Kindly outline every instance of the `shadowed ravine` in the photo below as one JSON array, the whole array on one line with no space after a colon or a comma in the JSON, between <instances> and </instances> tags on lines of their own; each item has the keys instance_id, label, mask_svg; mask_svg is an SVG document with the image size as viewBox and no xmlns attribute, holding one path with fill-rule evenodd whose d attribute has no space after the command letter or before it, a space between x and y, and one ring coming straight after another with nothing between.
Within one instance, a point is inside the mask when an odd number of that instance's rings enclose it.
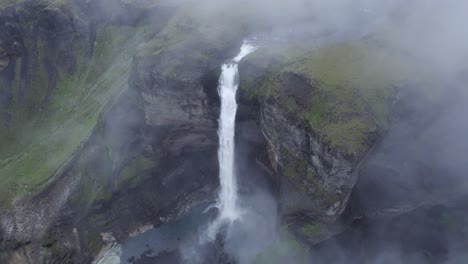
<instances>
[{"instance_id":1,"label":"shadowed ravine","mask_svg":"<svg viewBox=\"0 0 468 264\"><path fill-rule=\"evenodd\" d=\"M112 264L126 261L140 255L151 257L163 252L176 250L181 238L188 241L184 247L188 249L183 258L185 263L203 263L203 256L193 256L199 247L205 247L207 243L214 241L221 228L228 228L235 221L240 220L238 224L242 225L242 217L246 214L239 202L235 160L235 128L237 109L236 95L239 84L239 76L238 65L241 60L257 48L246 40L235 57L221 67L221 74L219 78L218 92L221 100L221 107L218 132L219 140L218 158L220 170L219 174L220 188L216 204L209 207L205 210L199 207L185 215L175 224L148 231L137 237L129 240L122 245L114 245L97 264ZM214 205L218 210L218 215L209 223L204 216ZM189 252L189 256L185 255Z\"/></svg>"}]
</instances>

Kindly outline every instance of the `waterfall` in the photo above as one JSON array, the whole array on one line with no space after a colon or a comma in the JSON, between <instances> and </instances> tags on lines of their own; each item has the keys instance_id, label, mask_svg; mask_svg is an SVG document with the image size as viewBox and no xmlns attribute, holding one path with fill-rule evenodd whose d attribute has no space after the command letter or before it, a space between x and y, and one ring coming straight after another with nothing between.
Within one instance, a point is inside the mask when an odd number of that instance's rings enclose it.
<instances>
[{"instance_id":1,"label":"waterfall","mask_svg":"<svg viewBox=\"0 0 468 264\"><path fill-rule=\"evenodd\" d=\"M234 139L235 135L235 119L237 110L236 93L239 85L238 64L243 58L257 48L245 42L244 42L238 55L232 59L229 63L222 65L222 71L219 82L218 91L221 101L221 107L218 132L219 138L219 142L218 157L220 170L219 174L220 182L220 190L216 207L219 209L219 214L217 219L213 222L208 231L210 237L215 236L220 226L225 222L232 222L240 217L241 211L237 203L237 191L236 172L234 159L235 147Z\"/></svg>"}]
</instances>

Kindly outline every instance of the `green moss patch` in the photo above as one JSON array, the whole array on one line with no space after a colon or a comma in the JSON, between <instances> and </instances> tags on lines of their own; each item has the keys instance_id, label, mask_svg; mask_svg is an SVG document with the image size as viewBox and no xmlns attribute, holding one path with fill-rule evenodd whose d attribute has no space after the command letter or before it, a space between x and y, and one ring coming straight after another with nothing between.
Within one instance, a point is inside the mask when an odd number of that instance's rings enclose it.
<instances>
[{"instance_id":1,"label":"green moss patch","mask_svg":"<svg viewBox=\"0 0 468 264\"><path fill-rule=\"evenodd\" d=\"M37 51L37 68L29 73L32 85L30 90L26 91L24 100L20 102L16 93L8 110L11 117L11 123L9 127L0 131L0 175L2 182L0 189L0 203L2 207L9 207L14 197L19 197L36 192L66 163L85 141L92 131L97 122L99 116L107 104L112 101L127 85L127 81L135 45L143 38L143 30L129 27L106 26L99 29L93 56L90 60L85 59L88 52L87 42L77 36L75 50L70 50L72 57L76 59L76 71L72 73L60 70L55 89L50 96L48 102L44 104L48 86L50 81L45 69L44 60L54 60L60 55L49 49L44 41L39 41L29 48ZM18 77L15 81L16 85L21 85L22 80Z\"/></svg>"},{"instance_id":2,"label":"green moss patch","mask_svg":"<svg viewBox=\"0 0 468 264\"><path fill-rule=\"evenodd\" d=\"M0 2L0 11L2 10L13 6L23 0L3 0L1 4Z\"/></svg>"},{"instance_id":3,"label":"green moss patch","mask_svg":"<svg viewBox=\"0 0 468 264\"><path fill-rule=\"evenodd\" d=\"M324 138L326 142L330 142L331 146L337 148L344 147L349 153L361 152L365 151L365 147L367 138L367 134L370 130L371 122L364 119L355 118L350 120L326 126L323 132L325 136Z\"/></svg>"},{"instance_id":4,"label":"green moss patch","mask_svg":"<svg viewBox=\"0 0 468 264\"><path fill-rule=\"evenodd\" d=\"M307 224L300 228L300 232L304 235L309 238L316 238L323 235L325 232L325 226L319 223L315 223L313 224Z\"/></svg>"},{"instance_id":5,"label":"green moss patch","mask_svg":"<svg viewBox=\"0 0 468 264\"><path fill-rule=\"evenodd\" d=\"M82 241L84 245L91 254L93 256L97 256L100 251L104 245L104 242L100 233L96 230L90 229L86 229L88 230L79 230L82 232L79 232L80 236L80 240Z\"/></svg>"},{"instance_id":6,"label":"green moss patch","mask_svg":"<svg viewBox=\"0 0 468 264\"><path fill-rule=\"evenodd\" d=\"M264 48L257 51L248 58L249 64L262 70L263 74L243 81L241 87L250 95L257 98L273 98L283 106L285 110L307 122L312 130L333 148L351 154L362 153L368 148L368 144L374 132L387 129L389 122L389 107L391 99L397 89L405 84L410 84L415 87L422 87L428 96L435 91L440 84L432 75L438 70L427 65L424 61L410 56L400 50L391 48L383 45L376 38L382 35L373 35L360 39L332 43L317 47L293 46L277 46ZM286 94L289 87L284 87L282 81L287 74L292 74L303 77L311 86L310 97L307 105L300 105L296 103L296 99Z\"/></svg>"},{"instance_id":7,"label":"green moss patch","mask_svg":"<svg viewBox=\"0 0 468 264\"><path fill-rule=\"evenodd\" d=\"M116 187L120 187L126 184L130 184L137 180L138 177L142 175L139 175L144 172L144 171L155 167L156 165L153 161L141 155L139 155L139 156L135 158L125 166L124 166L115 182Z\"/></svg>"},{"instance_id":8,"label":"green moss patch","mask_svg":"<svg viewBox=\"0 0 468 264\"><path fill-rule=\"evenodd\" d=\"M314 197L314 202L324 210L326 210L335 204L340 199L336 192L329 190L325 187L322 179L316 176L314 172L309 169L307 160L303 158L298 157L291 153L285 148L281 147L280 151L282 166L283 164L283 172L286 177L300 189Z\"/></svg>"},{"instance_id":9,"label":"green moss patch","mask_svg":"<svg viewBox=\"0 0 468 264\"><path fill-rule=\"evenodd\" d=\"M297 181L303 178L307 175L308 164L306 159L300 158L289 152L286 148L282 147L281 146L280 152L284 169L284 173L290 180Z\"/></svg>"}]
</instances>

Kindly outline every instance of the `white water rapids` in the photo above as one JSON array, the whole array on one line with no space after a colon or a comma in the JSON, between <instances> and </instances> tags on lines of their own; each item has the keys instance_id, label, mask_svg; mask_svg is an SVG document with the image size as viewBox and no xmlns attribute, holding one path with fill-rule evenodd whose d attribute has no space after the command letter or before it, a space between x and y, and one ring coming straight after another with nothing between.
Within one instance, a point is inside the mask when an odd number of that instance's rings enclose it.
<instances>
[{"instance_id":1,"label":"white water rapids","mask_svg":"<svg viewBox=\"0 0 468 264\"><path fill-rule=\"evenodd\" d=\"M246 56L255 50L256 47L244 42L238 55L232 59L229 63L222 65L222 71L219 82L218 91L221 101L221 107L218 132L219 138L219 144L218 155L220 171L219 173L220 183L220 190L216 207L219 209L219 215L209 228L208 234L212 239L216 234L220 226L227 221L232 222L240 217L241 211L237 203L238 195L237 191L236 172L234 159L235 147L234 137L235 135L235 121L237 109L236 95L239 83L238 63Z\"/></svg>"}]
</instances>

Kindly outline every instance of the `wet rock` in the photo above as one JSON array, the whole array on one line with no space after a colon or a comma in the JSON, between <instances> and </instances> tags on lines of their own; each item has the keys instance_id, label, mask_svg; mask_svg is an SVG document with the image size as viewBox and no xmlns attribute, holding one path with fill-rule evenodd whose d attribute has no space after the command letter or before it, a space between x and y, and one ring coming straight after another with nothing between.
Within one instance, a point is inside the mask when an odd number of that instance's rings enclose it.
<instances>
[{"instance_id":1,"label":"wet rock","mask_svg":"<svg viewBox=\"0 0 468 264\"><path fill-rule=\"evenodd\" d=\"M9 64L10 60L9 57L2 57L4 58L0 58L0 71L4 70Z\"/></svg>"},{"instance_id":2,"label":"wet rock","mask_svg":"<svg viewBox=\"0 0 468 264\"><path fill-rule=\"evenodd\" d=\"M241 108L249 109L247 105L259 105L253 108L249 108L257 114L252 114L260 125L259 129L267 141L270 161L276 175L272 178L278 188L282 214L286 216L290 215L303 214L320 222L333 222L337 220L346 207L352 190L358 178L359 166L365 155L372 147L376 139L376 131L369 132L362 147L363 151L349 152L331 146L303 117L309 108L312 95L318 90L317 86L321 84L304 76L286 71L271 73L271 69L282 63L273 57L255 54L241 64Z\"/></svg>"}]
</instances>

